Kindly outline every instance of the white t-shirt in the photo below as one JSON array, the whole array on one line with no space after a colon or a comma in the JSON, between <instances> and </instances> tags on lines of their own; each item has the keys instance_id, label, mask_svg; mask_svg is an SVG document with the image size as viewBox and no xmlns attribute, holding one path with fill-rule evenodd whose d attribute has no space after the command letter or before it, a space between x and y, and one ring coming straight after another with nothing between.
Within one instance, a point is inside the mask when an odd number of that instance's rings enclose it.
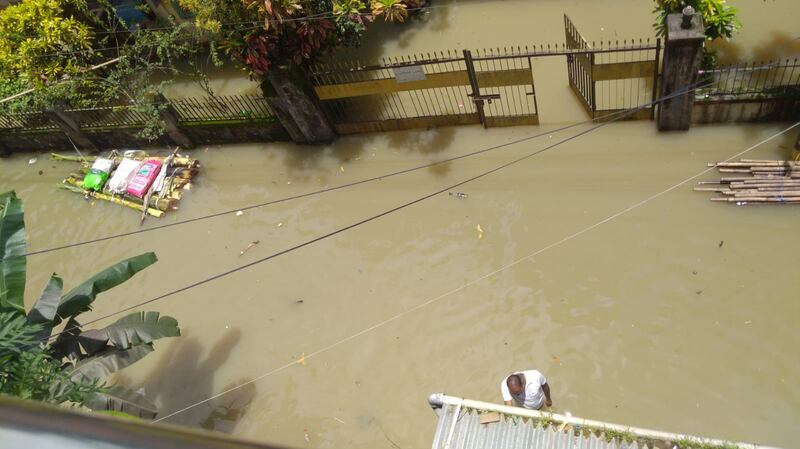
<instances>
[{"instance_id":1,"label":"white t-shirt","mask_svg":"<svg viewBox=\"0 0 800 449\"><path fill-rule=\"evenodd\" d=\"M525 378L526 383L524 387L524 391L519 395L512 395L507 385L508 376L501 381L501 392L504 401L510 401L513 399L524 406L525 408L538 410L543 406L545 397L542 387L546 382L546 378L537 370L525 370L527 371L517 372L512 374L523 374Z\"/></svg>"}]
</instances>

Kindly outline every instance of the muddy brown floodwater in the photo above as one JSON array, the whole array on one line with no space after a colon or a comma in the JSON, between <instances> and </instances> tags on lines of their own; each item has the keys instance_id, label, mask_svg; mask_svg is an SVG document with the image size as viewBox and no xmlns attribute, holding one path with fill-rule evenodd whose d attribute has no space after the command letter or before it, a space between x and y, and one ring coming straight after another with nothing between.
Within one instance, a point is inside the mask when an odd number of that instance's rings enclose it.
<instances>
[{"instance_id":1,"label":"muddy brown floodwater","mask_svg":"<svg viewBox=\"0 0 800 449\"><path fill-rule=\"evenodd\" d=\"M251 380L255 382L169 418L170 422L215 429L250 439L308 448L372 447L422 449L429 446L435 421L424 399L432 391L499 402L499 380L511 370L537 368L548 376L557 411L631 425L788 447L800 439L800 326L796 273L800 207L739 207L711 202L689 182L613 220L562 243L550 246L704 170L706 162L725 159L784 128L786 124L697 126L687 133L658 134L650 121L616 123L456 189L469 197L459 199L443 194L344 233L148 306L179 319L184 336L157 343L157 352L119 376L119 382L146 390L165 415ZM467 178L576 133L570 130L447 164L330 193L133 236L30 257L27 296L31 302L54 270L64 277L67 288L117 260L153 250L161 261L97 302L93 316L101 316L311 239ZM176 214L145 223L146 227L274 199L370 177L472 151L585 119L562 78L542 76L541 127L484 130L468 127L347 137L319 149L285 144L232 145L194 150L204 169ZM438 1L425 20L403 28L381 29L382 37L365 42L364 53L396 55L438 49L561 41L561 12L567 12L590 39L648 36L651 4L644 1ZM24 200L32 250L138 228L136 214L104 203L91 204L56 188L69 166L26 153L0 160L0 190L15 188ZM742 55L773 48L772 37L792 33L799 6L795 1L739 2L745 27L737 46ZM796 130L748 152L749 158L787 158L796 135ZM548 250L478 282L473 281L548 246ZM240 91L252 88L244 81L225 81L227 88ZM261 242L241 257L238 252L257 239Z\"/></svg>"}]
</instances>

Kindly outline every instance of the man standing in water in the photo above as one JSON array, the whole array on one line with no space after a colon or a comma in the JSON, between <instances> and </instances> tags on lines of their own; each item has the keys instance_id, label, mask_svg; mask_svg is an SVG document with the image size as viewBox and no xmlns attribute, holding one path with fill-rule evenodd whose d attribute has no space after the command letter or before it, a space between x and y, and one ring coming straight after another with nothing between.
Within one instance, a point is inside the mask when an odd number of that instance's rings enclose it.
<instances>
[{"instance_id":1,"label":"man standing in water","mask_svg":"<svg viewBox=\"0 0 800 449\"><path fill-rule=\"evenodd\" d=\"M545 377L538 370L525 370L527 371L518 372L511 374L504 379L501 384L501 391L505 405L514 405L514 402L525 408L539 410L545 405L549 407L553 405L550 394L550 390Z\"/></svg>"}]
</instances>

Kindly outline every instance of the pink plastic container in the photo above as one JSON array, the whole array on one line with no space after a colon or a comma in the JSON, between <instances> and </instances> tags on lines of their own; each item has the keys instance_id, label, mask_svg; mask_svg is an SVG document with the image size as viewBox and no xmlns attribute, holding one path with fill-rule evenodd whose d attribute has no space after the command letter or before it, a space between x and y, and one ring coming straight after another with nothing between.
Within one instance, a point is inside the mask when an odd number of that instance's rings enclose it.
<instances>
[{"instance_id":1,"label":"pink plastic container","mask_svg":"<svg viewBox=\"0 0 800 449\"><path fill-rule=\"evenodd\" d=\"M140 198L144 196L159 173L160 172L161 164L159 161L151 159L143 163L137 170L129 183L128 183L126 191L130 194Z\"/></svg>"}]
</instances>

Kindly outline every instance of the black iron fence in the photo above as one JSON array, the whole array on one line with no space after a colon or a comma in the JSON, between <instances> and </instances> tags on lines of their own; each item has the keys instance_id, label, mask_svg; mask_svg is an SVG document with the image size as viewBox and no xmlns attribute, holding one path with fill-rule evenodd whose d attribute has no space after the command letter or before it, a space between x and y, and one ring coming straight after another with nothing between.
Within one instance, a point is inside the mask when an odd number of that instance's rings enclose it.
<instances>
[{"instance_id":1,"label":"black iron fence","mask_svg":"<svg viewBox=\"0 0 800 449\"><path fill-rule=\"evenodd\" d=\"M20 112L18 113L0 113L0 129L9 130L43 130L58 129L43 112Z\"/></svg>"},{"instance_id":2,"label":"black iron fence","mask_svg":"<svg viewBox=\"0 0 800 449\"><path fill-rule=\"evenodd\" d=\"M638 41L630 40L600 42L591 44L591 48L598 51L592 55L592 80L594 84L595 116L637 107L655 101L657 97L661 43L660 38L654 41L639 39ZM656 106L649 106L640 110L639 118L653 118ZM617 49L618 51L604 52L603 49Z\"/></svg>"},{"instance_id":3,"label":"black iron fence","mask_svg":"<svg viewBox=\"0 0 800 449\"><path fill-rule=\"evenodd\" d=\"M275 116L273 111L264 97L260 95L239 95L237 96L219 96L200 98L185 98L169 101L169 105L173 108L178 116L180 123L235 121L239 120L250 121L273 120Z\"/></svg>"},{"instance_id":4,"label":"black iron fence","mask_svg":"<svg viewBox=\"0 0 800 449\"><path fill-rule=\"evenodd\" d=\"M770 121L793 120L800 118L800 58L773 61L744 63L720 66L707 70L701 70L699 75L702 86L696 91L692 120L697 123Z\"/></svg>"},{"instance_id":5,"label":"black iron fence","mask_svg":"<svg viewBox=\"0 0 800 449\"><path fill-rule=\"evenodd\" d=\"M324 110L340 133L362 132L466 123L478 123L476 108L471 98L466 63L462 53L448 51L419 56L382 58L379 63L368 64L361 61L339 61L315 64L309 67L308 74Z\"/></svg>"},{"instance_id":6,"label":"black iron fence","mask_svg":"<svg viewBox=\"0 0 800 449\"><path fill-rule=\"evenodd\" d=\"M797 58L777 61L755 62L719 66L713 69L700 71L701 83L709 85L698 89L696 95L696 101L734 100L758 100L785 97L792 94L796 97L800 95L800 62Z\"/></svg>"},{"instance_id":7,"label":"black iron fence","mask_svg":"<svg viewBox=\"0 0 800 449\"><path fill-rule=\"evenodd\" d=\"M274 113L264 97L257 95L239 95L237 96L221 96L193 98L169 99L163 102L143 105L128 105L67 109L63 112L74 118L81 128L88 129L100 128L141 127L147 122L150 115L142 108L151 107L170 108L177 117L178 123L186 125L209 123L230 122L271 121L275 119ZM53 123L44 111L14 113L4 112L0 114L0 130L15 131L40 131L58 129L57 125Z\"/></svg>"},{"instance_id":8,"label":"black iron fence","mask_svg":"<svg viewBox=\"0 0 800 449\"><path fill-rule=\"evenodd\" d=\"M567 66L569 83L571 88L582 102L587 111L593 112L596 107L594 85L592 78L592 72L591 68L594 61L594 53L567 55ZM578 30L569 17L565 13L564 18L566 49L587 50L591 47L588 42Z\"/></svg>"}]
</instances>

